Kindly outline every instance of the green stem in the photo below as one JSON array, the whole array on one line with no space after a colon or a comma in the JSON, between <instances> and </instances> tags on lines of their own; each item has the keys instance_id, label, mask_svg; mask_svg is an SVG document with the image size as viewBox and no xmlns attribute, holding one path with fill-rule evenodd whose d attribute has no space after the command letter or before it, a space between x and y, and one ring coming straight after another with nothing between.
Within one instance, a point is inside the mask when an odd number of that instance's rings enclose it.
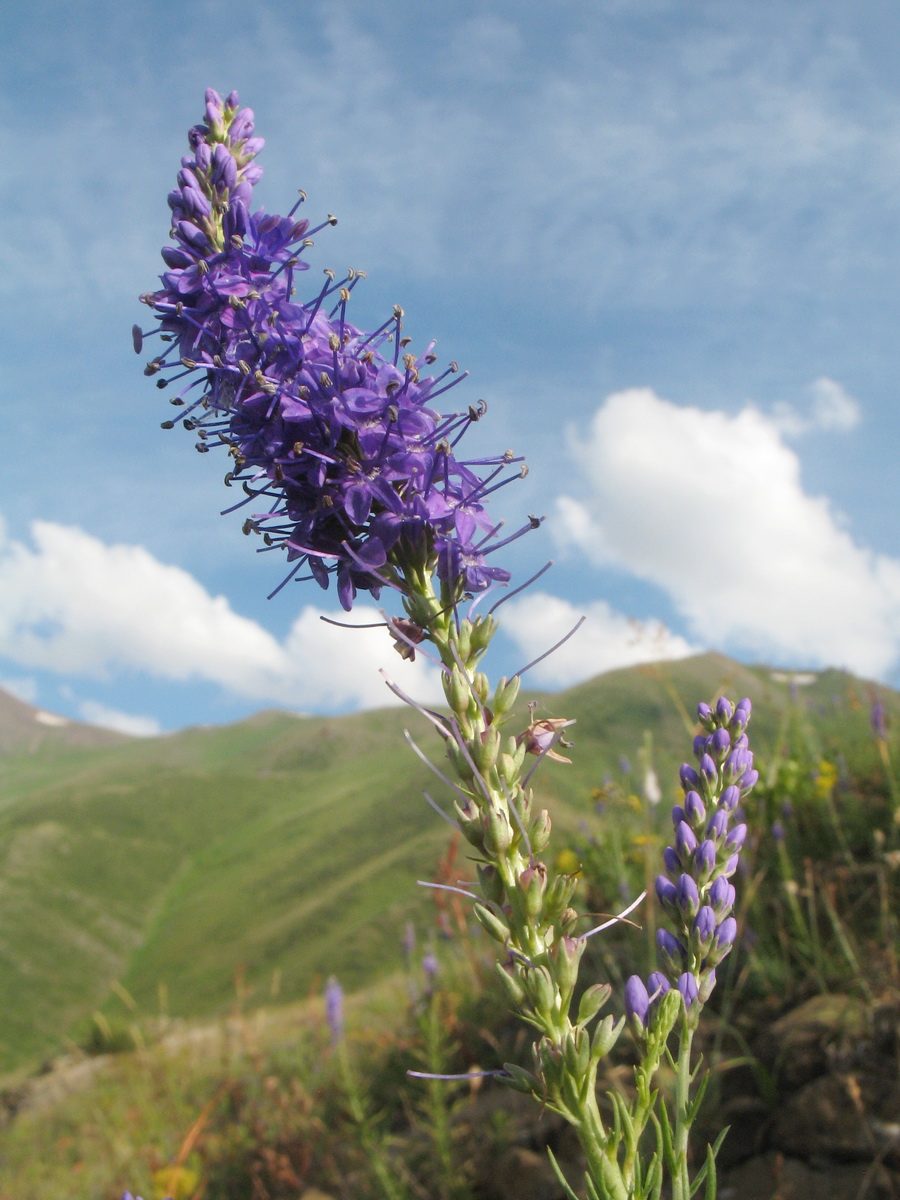
<instances>
[{"instance_id":1,"label":"green stem","mask_svg":"<svg viewBox=\"0 0 900 1200\"><path fill-rule=\"evenodd\" d=\"M672 1179L672 1200L690 1200L690 1179L688 1163L689 1139L691 1124L691 1050L694 1031L684 1016L679 1033L679 1051L676 1067L675 1097L674 1160L671 1165Z\"/></svg>"}]
</instances>

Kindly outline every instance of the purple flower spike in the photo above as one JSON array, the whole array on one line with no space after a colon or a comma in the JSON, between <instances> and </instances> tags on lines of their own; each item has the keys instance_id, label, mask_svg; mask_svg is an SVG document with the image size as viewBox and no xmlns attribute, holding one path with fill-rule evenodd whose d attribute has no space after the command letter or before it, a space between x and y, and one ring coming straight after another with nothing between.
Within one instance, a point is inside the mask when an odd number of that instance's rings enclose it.
<instances>
[{"instance_id":1,"label":"purple flower spike","mask_svg":"<svg viewBox=\"0 0 900 1200\"><path fill-rule=\"evenodd\" d=\"M377 598L384 585L406 590L406 572L437 574L455 599L510 580L508 571L487 561L493 552L540 522L535 518L509 537L497 539L498 525L484 507L490 493L522 474L521 460L509 453L465 461L458 452L461 436L485 411L481 403L463 412L440 414L434 399L464 377L454 362L441 374L432 374L433 345L419 355L406 351L401 308L374 332L364 332L347 319L347 304L360 276L352 271L342 280L330 274L305 302L294 298L313 228L293 210L286 217L252 210L253 190L262 173L253 160L264 144L254 133L252 109L240 108L234 91L225 100L210 88L206 95L205 122L188 133L193 157L185 157L170 198L173 245L164 248L160 290L142 297L160 320L155 330L168 344L146 369L162 387L193 375L172 399L202 452L221 444L233 459L227 482L240 484L245 495L235 507L253 503L244 532L263 534L268 545L284 550L291 565L285 583L303 571L324 588L334 579L340 603L348 610L361 589ZM134 336L138 348L151 333Z\"/></svg>"},{"instance_id":2,"label":"purple flower spike","mask_svg":"<svg viewBox=\"0 0 900 1200\"><path fill-rule=\"evenodd\" d=\"M694 739L700 771L682 764L680 775L685 794L683 805L674 806L675 845L664 850L664 861L671 878L660 876L657 881L657 895L676 933L661 928L657 934L657 946L663 971L657 977L678 989L693 1014L687 1023L693 1028L701 1005L706 1003L716 983L715 965L728 953L736 938L737 924L732 914L736 891L729 878L739 867L740 853L748 831L743 820L730 829L729 824L744 795L757 778L745 729L750 715L750 702L744 699L735 707L723 696L714 709L701 705L697 713L707 734Z\"/></svg>"},{"instance_id":3,"label":"purple flower spike","mask_svg":"<svg viewBox=\"0 0 900 1200\"><path fill-rule=\"evenodd\" d=\"M624 999L626 1013L631 1022L642 1029L646 1027L650 1001L647 989L639 975L632 975L627 981L625 986Z\"/></svg>"},{"instance_id":4,"label":"purple flower spike","mask_svg":"<svg viewBox=\"0 0 900 1200\"><path fill-rule=\"evenodd\" d=\"M331 975L327 982L325 992L326 1019L331 1035L332 1041L335 1045L342 1039L344 1030L344 1001L343 990L337 978Z\"/></svg>"}]
</instances>

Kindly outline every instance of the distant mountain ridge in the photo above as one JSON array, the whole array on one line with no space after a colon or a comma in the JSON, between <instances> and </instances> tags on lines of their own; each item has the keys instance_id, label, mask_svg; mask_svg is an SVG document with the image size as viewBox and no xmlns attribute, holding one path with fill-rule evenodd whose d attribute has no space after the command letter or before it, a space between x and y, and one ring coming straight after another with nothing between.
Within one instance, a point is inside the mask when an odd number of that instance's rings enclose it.
<instances>
[{"instance_id":1,"label":"distant mountain ridge","mask_svg":"<svg viewBox=\"0 0 900 1200\"><path fill-rule=\"evenodd\" d=\"M162 993L172 1015L204 1016L228 1009L238 975L251 1002L295 999L332 972L350 989L399 965L405 921L433 925L433 899L414 881L432 876L450 833L421 797L425 788L448 808L440 784L404 742L405 727L436 762L443 756L439 738L416 713L400 707L338 717L303 717L268 711L229 726L186 729L160 738L140 739L72 723L72 727L41 722L32 707L0 694L0 1071L41 1059L122 984L144 1013L155 1013ZM690 754L689 727L696 702L721 693L754 700L752 743L761 764L778 743L786 714L797 704L809 712L822 747L834 747L870 772L880 769L869 726L869 710L876 693L895 722L900 716L900 696L837 671L810 674L799 687L791 673L749 668L712 654L611 672L558 695L538 696L538 714L574 717L572 766L545 763L535 778L536 793L562 832L596 818L592 793L606 774L617 775L622 754L635 758L647 731L652 734L655 766L666 801L675 798L678 764ZM524 706L511 732L528 724Z\"/></svg>"},{"instance_id":2,"label":"distant mountain ridge","mask_svg":"<svg viewBox=\"0 0 900 1200\"><path fill-rule=\"evenodd\" d=\"M88 748L116 745L131 739L126 735L107 729L69 719L33 706L0 687L0 754L21 753L33 753L47 746L63 746Z\"/></svg>"}]
</instances>

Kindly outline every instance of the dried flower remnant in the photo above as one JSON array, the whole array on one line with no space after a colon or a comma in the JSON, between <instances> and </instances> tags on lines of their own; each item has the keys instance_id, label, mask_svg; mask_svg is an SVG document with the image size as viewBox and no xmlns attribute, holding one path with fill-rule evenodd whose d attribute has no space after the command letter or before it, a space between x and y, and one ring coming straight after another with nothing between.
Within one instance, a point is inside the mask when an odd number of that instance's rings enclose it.
<instances>
[{"instance_id":1,"label":"dried flower remnant","mask_svg":"<svg viewBox=\"0 0 900 1200\"><path fill-rule=\"evenodd\" d=\"M484 404L443 415L431 405L465 376L455 364L432 376L433 343L417 356L407 349L400 306L376 331L362 331L347 319L348 302L362 275L351 270L342 280L326 270L323 284L303 303L294 295L314 233L336 221L331 215L316 229L297 216L304 194L286 217L251 211L253 189L263 172L254 161L264 142L254 135L254 116L233 91L225 100L208 90L205 123L192 128L175 189L170 194L172 244L165 247L161 289L142 297L160 320L155 332L167 345L145 368L160 386L181 385L172 399L201 452L224 444L234 461L225 482L241 484L246 497L235 507L254 506L244 528L286 552L294 579L303 570L323 588L336 576L338 597L348 611L358 590L377 596L386 584L410 596L410 576L436 572L452 600L509 580L506 569L489 564L488 557L511 539L501 539L484 506L489 495L525 470L511 452L467 461L457 454L460 438L485 412ZM135 349L150 335L135 327Z\"/></svg>"}]
</instances>

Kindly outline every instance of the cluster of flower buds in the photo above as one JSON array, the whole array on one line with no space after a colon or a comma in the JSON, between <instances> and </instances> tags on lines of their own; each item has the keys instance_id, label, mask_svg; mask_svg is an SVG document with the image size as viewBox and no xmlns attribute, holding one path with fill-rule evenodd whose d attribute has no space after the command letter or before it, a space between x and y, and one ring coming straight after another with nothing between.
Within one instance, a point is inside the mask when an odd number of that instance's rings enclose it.
<instances>
[{"instance_id":1,"label":"cluster of flower buds","mask_svg":"<svg viewBox=\"0 0 900 1200\"><path fill-rule=\"evenodd\" d=\"M134 328L134 348L140 353L145 338L157 334L167 346L145 368L162 389L184 379L173 399L185 427L196 434L198 451L224 444L235 460L225 482L242 484L246 496L237 506L256 504L243 528L264 535L266 547L283 547L292 566L288 580L304 569L325 589L335 575L341 604L349 610L358 589L377 595L384 584L402 588L403 571L435 570L454 598L510 579L507 570L489 565L486 557L505 543L484 508L487 495L526 470L512 452L465 462L456 455L459 438L486 410L482 402L461 413L441 414L429 405L464 376L454 363L435 378L427 373L435 358L432 344L418 356L407 351L400 308L374 332L363 332L346 320L347 303L362 274L352 271L340 280L329 270L318 293L303 304L294 299L296 275L309 267L302 257L318 230L336 222L332 216L315 228L295 216L304 194L286 217L251 211L253 187L263 173L253 160L264 142L253 135L253 115L232 92L224 101L211 89L206 94L206 122L189 130L192 155L183 158L177 188L168 196L173 218L161 289L141 297L160 319L152 332ZM512 537L535 526L533 519Z\"/></svg>"},{"instance_id":2,"label":"cluster of flower buds","mask_svg":"<svg viewBox=\"0 0 900 1200\"><path fill-rule=\"evenodd\" d=\"M716 967L731 950L738 929L732 913L736 892L729 880L735 872L746 833L745 823L730 824L740 802L758 780L746 733L752 703L744 698L735 706L723 696L713 708L705 704L698 705L698 716L703 732L693 740L697 768L683 763L680 774L685 800L673 807L674 843L663 852L666 873L656 879L656 895L676 932L661 928L656 936L662 970L653 972L646 983L636 974L627 981L624 1006L632 1027L639 1036L651 1026L660 998L673 987L681 993L686 1009L697 1014L715 987Z\"/></svg>"}]
</instances>

